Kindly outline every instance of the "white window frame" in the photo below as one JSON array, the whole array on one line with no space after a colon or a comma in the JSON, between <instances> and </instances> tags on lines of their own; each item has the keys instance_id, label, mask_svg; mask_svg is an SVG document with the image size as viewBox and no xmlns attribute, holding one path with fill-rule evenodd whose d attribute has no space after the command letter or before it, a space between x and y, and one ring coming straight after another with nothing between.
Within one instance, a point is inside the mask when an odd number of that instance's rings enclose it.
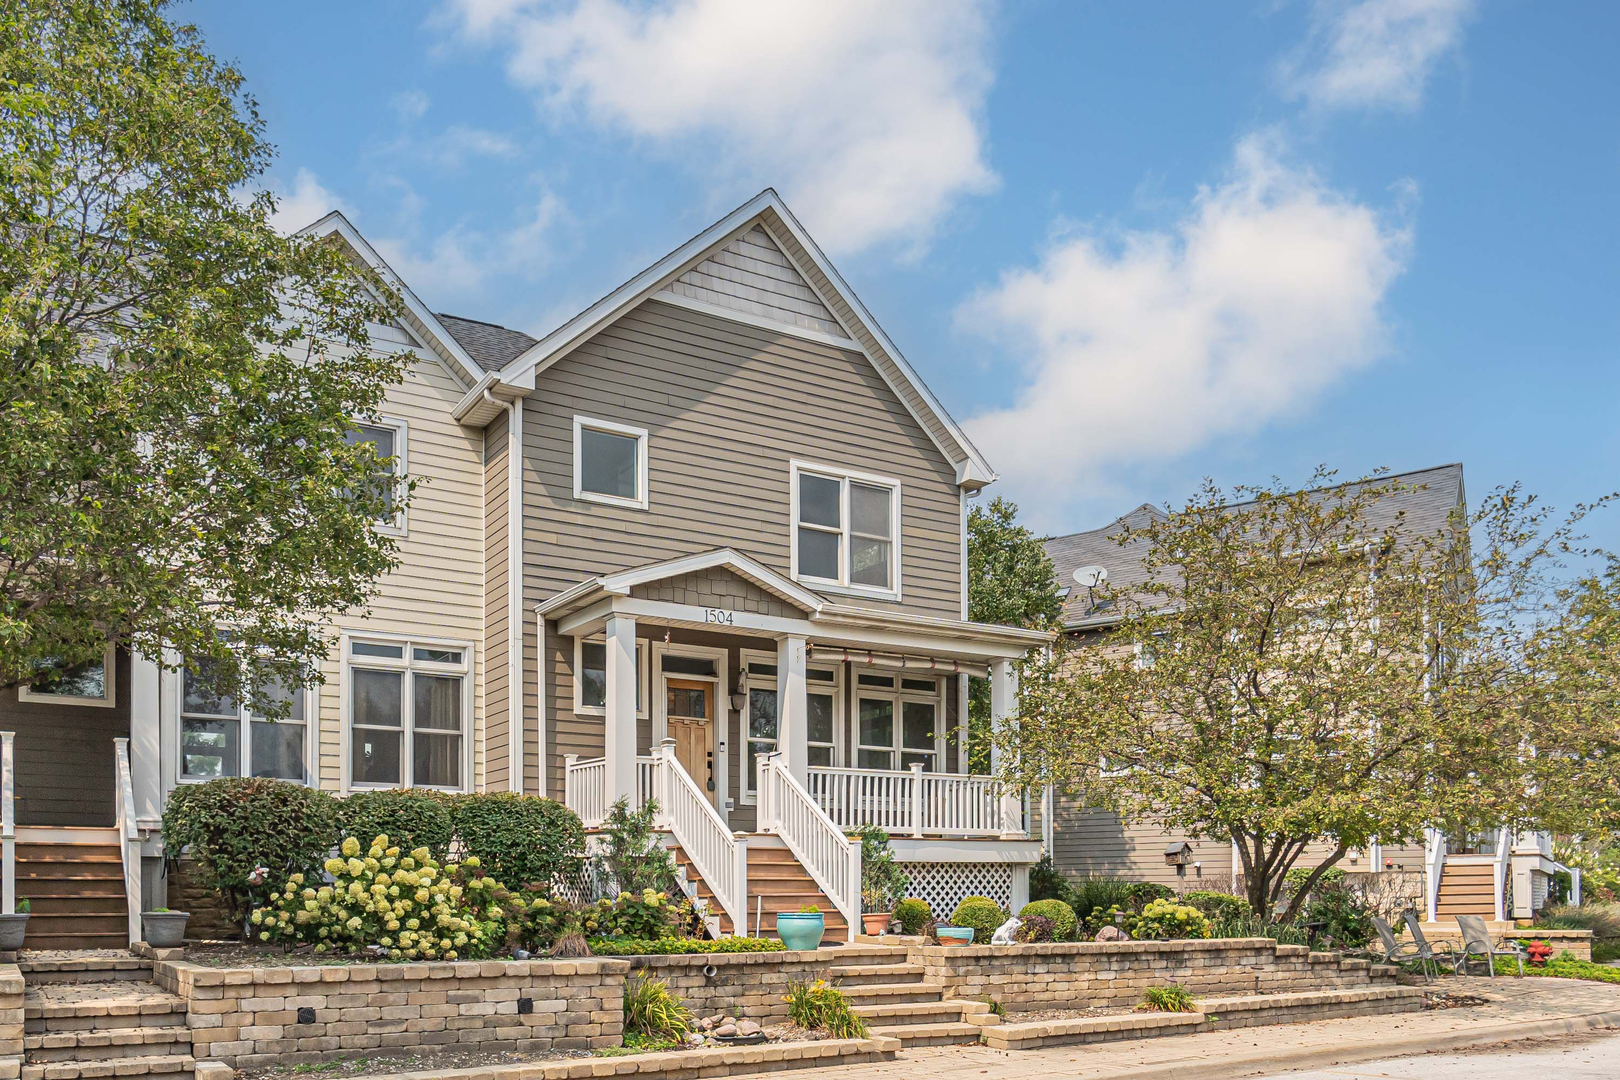
<instances>
[{"instance_id":1,"label":"white window frame","mask_svg":"<svg viewBox=\"0 0 1620 1080\"><path fill-rule=\"evenodd\" d=\"M757 791L750 789L751 779L747 770L749 734L748 702L750 692L756 689L776 692L778 685L776 676L753 675L749 671L749 663L754 662L777 666L779 656L775 651L739 650L743 707L740 721L736 768L740 771L739 800L744 805L757 805ZM844 767L848 761L845 751L846 706L845 673L846 665L842 663L827 664L811 661L806 669L829 670L835 675L832 683L806 680L807 693L830 693L834 703L833 724L834 739L831 744L833 768ZM818 742L806 744L825 747L830 744Z\"/></svg>"},{"instance_id":2,"label":"white window frame","mask_svg":"<svg viewBox=\"0 0 1620 1080\"><path fill-rule=\"evenodd\" d=\"M204 783L214 778L185 774L185 722L190 717L201 719L229 719L223 714L188 714L185 708L185 682L186 670L183 664L174 677L175 721L174 729L175 749L174 767L177 782L181 784ZM298 687L292 693L303 697L304 718L301 723L305 731L303 764L305 778L292 782L314 787L319 786L316 768L319 726L316 722L319 696L317 687ZM240 758L236 777L246 778L251 776L251 723L267 721L254 719L250 712L250 704L243 693L243 699L237 702L238 741ZM300 722L287 719L275 723L295 724Z\"/></svg>"},{"instance_id":3,"label":"white window frame","mask_svg":"<svg viewBox=\"0 0 1620 1080\"><path fill-rule=\"evenodd\" d=\"M900 763L905 754L931 752L934 756L934 767L923 771L931 773L945 773L945 702L941 679L935 675L908 674L902 670L856 670L852 685L854 741L852 760L854 767L861 768L859 754L863 750L892 752L895 758L893 771L906 772L910 769ZM860 726L860 702L862 698L891 702L893 707L892 744L886 747L862 742ZM903 745L904 705L906 701L932 704L935 711L934 747L930 752ZM887 677L892 675L894 682L892 688L861 686L859 680L861 674ZM901 679L933 679L936 688L933 693L903 688Z\"/></svg>"},{"instance_id":4,"label":"white window frame","mask_svg":"<svg viewBox=\"0 0 1620 1080\"><path fill-rule=\"evenodd\" d=\"M648 429L580 415L573 415L573 474L574 498L578 500L641 510L649 509L648 442ZM637 442L637 497L627 498L588 491L583 488L582 434L586 430L634 438Z\"/></svg>"},{"instance_id":5,"label":"white window frame","mask_svg":"<svg viewBox=\"0 0 1620 1080\"><path fill-rule=\"evenodd\" d=\"M790 461L790 510L791 575L794 580L826 592L899 601L902 597L902 485L899 480L845 468L795 459ZM889 588L851 583L850 573L853 527L850 512L849 488L851 482L886 488L890 490L891 571ZM811 523L802 523L800 511L800 477L805 474L839 482L840 486L839 573L835 580L800 573L799 536L801 526L819 531L832 532L831 528Z\"/></svg>"},{"instance_id":6,"label":"white window frame","mask_svg":"<svg viewBox=\"0 0 1620 1080\"><path fill-rule=\"evenodd\" d=\"M18 689L18 702L41 703L68 706L82 706L102 708L111 708L117 705L116 683L117 679L115 646L109 641L104 650L103 657L105 694L101 697L94 697L34 692L29 684L19 684Z\"/></svg>"},{"instance_id":7,"label":"white window frame","mask_svg":"<svg viewBox=\"0 0 1620 1080\"><path fill-rule=\"evenodd\" d=\"M577 716L605 716L605 706L585 706L580 704L582 697L582 686L581 677L583 670L582 648L585 643L606 645L605 632L574 637L572 681L572 711ZM649 639L637 637L635 641L636 662L638 673L638 687L636 707L637 719L646 719L650 717L649 704Z\"/></svg>"},{"instance_id":8,"label":"white window frame","mask_svg":"<svg viewBox=\"0 0 1620 1080\"><path fill-rule=\"evenodd\" d=\"M409 476L409 425L406 420L387 416L379 416L370 420L355 420L354 425L357 429L366 427L388 429L394 432L395 451L393 455L394 499L395 510L391 520L374 522L377 531L391 536L402 537L408 536L408 507L403 504L401 496L404 485Z\"/></svg>"},{"instance_id":9,"label":"white window frame","mask_svg":"<svg viewBox=\"0 0 1620 1080\"><path fill-rule=\"evenodd\" d=\"M477 669L475 648L471 641L344 630L340 637L341 753L342 790L384 790L400 787L423 787L453 792L474 791L474 677ZM462 679L461 786L416 785L414 781L414 697L408 677L402 686L401 759L399 784L355 782L352 761L353 726L352 717L353 671L357 669L458 676ZM414 647L461 650L463 659L458 665L411 659ZM402 647L401 658L353 656L352 647L355 642Z\"/></svg>"}]
</instances>

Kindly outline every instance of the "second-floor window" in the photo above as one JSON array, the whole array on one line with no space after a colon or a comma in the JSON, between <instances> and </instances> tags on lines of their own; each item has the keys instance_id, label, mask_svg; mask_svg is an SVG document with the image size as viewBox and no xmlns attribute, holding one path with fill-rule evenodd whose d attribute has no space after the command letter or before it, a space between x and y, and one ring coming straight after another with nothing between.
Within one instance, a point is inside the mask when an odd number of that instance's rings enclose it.
<instances>
[{"instance_id":1,"label":"second-floor window","mask_svg":"<svg viewBox=\"0 0 1620 1080\"><path fill-rule=\"evenodd\" d=\"M405 423L388 420L380 420L374 423L358 424L349 432L347 440L350 444L371 443L380 462L379 473L375 480L382 493L388 510L378 518L378 526L381 530L404 532L404 515L398 508L397 498L400 484L406 474L407 429Z\"/></svg>"},{"instance_id":2,"label":"second-floor window","mask_svg":"<svg viewBox=\"0 0 1620 1080\"><path fill-rule=\"evenodd\" d=\"M574 487L575 499L642 509L648 509L647 472L647 430L581 416L574 416Z\"/></svg>"},{"instance_id":3,"label":"second-floor window","mask_svg":"<svg viewBox=\"0 0 1620 1080\"><path fill-rule=\"evenodd\" d=\"M893 598L899 596L900 560L899 530L901 494L899 481L839 469L796 462L792 463L793 538L793 577L807 584Z\"/></svg>"}]
</instances>

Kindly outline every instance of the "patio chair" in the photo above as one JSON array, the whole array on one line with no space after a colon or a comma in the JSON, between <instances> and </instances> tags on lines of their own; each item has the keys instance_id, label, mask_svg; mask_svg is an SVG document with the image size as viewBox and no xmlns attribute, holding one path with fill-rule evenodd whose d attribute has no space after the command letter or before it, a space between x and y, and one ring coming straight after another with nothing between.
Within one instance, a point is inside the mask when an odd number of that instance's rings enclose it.
<instances>
[{"instance_id":1,"label":"patio chair","mask_svg":"<svg viewBox=\"0 0 1620 1080\"><path fill-rule=\"evenodd\" d=\"M1524 948L1513 941L1504 939L1493 943L1484 919L1480 916L1456 915L1463 939L1463 947L1454 970L1459 974L1465 974L1469 962L1474 959L1482 959L1489 965L1491 977L1495 976L1494 959L1498 955L1515 957L1519 976L1523 976L1524 959L1526 954Z\"/></svg>"},{"instance_id":2,"label":"patio chair","mask_svg":"<svg viewBox=\"0 0 1620 1080\"><path fill-rule=\"evenodd\" d=\"M1458 952L1451 942L1443 940L1437 943L1428 942L1422 930L1421 923L1413 909L1408 908L1402 914L1402 918L1415 946L1433 962L1437 969L1441 963L1449 964L1455 970Z\"/></svg>"},{"instance_id":3,"label":"patio chair","mask_svg":"<svg viewBox=\"0 0 1620 1080\"><path fill-rule=\"evenodd\" d=\"M1381 917L1373 916L1372 921L1383 948L1382 956L1376 956L1376 949L1369 949L1368 953L1381 962L1395 964L1401 964L1411 961L1418 962L1426 980L1432 982L1433 975L1429 967L1436 962L1433 950L1427 944L1414 941L1398 942L1392 929Z\"/></svg>"}]
</instances>

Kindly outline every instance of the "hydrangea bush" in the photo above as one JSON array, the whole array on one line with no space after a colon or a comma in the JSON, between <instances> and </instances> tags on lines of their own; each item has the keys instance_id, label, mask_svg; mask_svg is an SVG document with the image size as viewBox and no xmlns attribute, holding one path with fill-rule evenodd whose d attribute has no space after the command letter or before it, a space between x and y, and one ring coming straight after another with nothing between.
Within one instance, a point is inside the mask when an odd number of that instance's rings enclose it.
<instances>
[{"instance_id":1,"label":"hydrangea bush","mask_svg":"<svg viewBox=\"0 0 1620 1080\"><path fill-rule=\"evenodd\" d=\"M1204 939L1210 937L1212 928L1209 918L1196 908L1163 899L1156 899L1145 905L1131 932L1133 937L1142 940Z\"/></svg>"},{"instance_id":2,"label":"hydrangea bush","mask_svg":"<svg viewBox=\"0 0 1620 1080\"><path fill-rule=\"evenodd\" d=\"M448 871L422 846L403 855L386 834L377 836L367 850L352 836L342 841L341 856L328 859L324 867L332 883L319 885L295 873L268 905L252 912L253 935L261 942L296 942L312 944L316 952L352 953L375 947L392 960L482 958L504 939L499 896L506 895L497 882L482 874L477 856L470 856Z\"/></svg>"}]
</instances>

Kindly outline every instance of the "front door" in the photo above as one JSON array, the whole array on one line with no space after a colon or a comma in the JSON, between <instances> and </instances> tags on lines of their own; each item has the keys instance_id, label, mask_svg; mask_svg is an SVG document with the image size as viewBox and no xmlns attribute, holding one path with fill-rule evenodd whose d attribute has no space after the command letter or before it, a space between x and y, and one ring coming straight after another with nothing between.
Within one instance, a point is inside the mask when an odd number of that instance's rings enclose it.
<instances>
[{"instance_id":1,"label":"front door","mask_svg":"<svg viewBox=\"0 0 1620 1080\"><path fill-rule=\"evenodd\" d=\"M713 802L717 801L714 762L713 725L715 684L707 681L666 678L667 729L669 737L675 741L675 754L682 767Z\"/></svg>"}]
</instances>

